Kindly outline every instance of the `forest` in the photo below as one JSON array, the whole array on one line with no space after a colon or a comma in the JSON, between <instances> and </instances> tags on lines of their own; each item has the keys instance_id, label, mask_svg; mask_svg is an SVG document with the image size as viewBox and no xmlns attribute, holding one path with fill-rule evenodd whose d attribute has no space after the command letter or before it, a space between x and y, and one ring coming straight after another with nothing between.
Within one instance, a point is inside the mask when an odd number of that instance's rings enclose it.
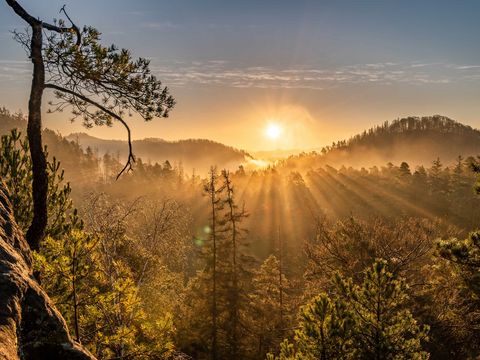
<instances>
[{"instance_id":1,"label":"forest","mask_svg":"<svg viewBox=\"0 0 480 360\"><path fill-rule=\"evenodd\" d=\"M196 12L208 11L203 20L179 2L161 5L173 12L184 25L169 22L121 21L162 15L157 2L143 1L131 8L119 0L109 9L97 2L106 34L90 26L79 27L65 4L51 23L42 18L45 4L24 6L28 1L5 0L0 3L23 29L9 33L26 54L26 61L0 59L0 92L10 99L0 110L0 360L146 360L150 359L181 360L361 360L480 359L480 130L442 115L410 116L383 122L348 138L348 129L359 128L354 122L387 113L432 109L421 102L434 96L439 109L465 115L476 110L457 110L469 102L479 66L465 60L462 64L412 61L354 63L358 58L347 52L386 49L377 29L358 33L364 43L334 24L331 42L309 35L319 23L285 2L263 11L263 17L241 4L216 6L205 2ZM366 2L347 2L338 8L326 2L319 9L307 1L320 14L356 13L339 22L355 22L358 15L367 16L357 30L377 24L384 5L377 3L364 14ZM168 118L173 110L180 114L175 140L134 135L134 124ZM26 76L31 81L27 112L13 111L11 104ZM325 46L352 39L334 51L305 49L297 38L292 46L291 33L313 45L322 40ZM52 119L81 124L89 133L51 131ZM115 35L149 56L136 58L131 50L102 43ZM442 95L451 84L464 90L457 105ZM263 125L265 151L247 151ZM152 35L169 43L162 54L150 43L142 49ZM209 53L229 50L234 60L213 59ZM339 128L346 138L321 147ZM98 126L112 131L110 140L94 132ZM290 14L306 28L291 30ZM354 112L342 112L360 100L362 106ZM288 49L288 66L281 67L284 50ZM264 39L254 52L247 44ZM254 110L264 95L263 111ZM293 64L291 58L303 58L308 62ZM252 124L251 114L265 119ZM277 110L267 110L276 97ZM210 37L194 26L217 34ZM193 132L210 136L186 137ZM4 47L16 59L16 50ZM245 144L244 149L226 144ZM300 142L300 151L291 151ZM197 116L205 121L196 125Z\"/></svg>"},{"instance_id":2,"label":"forest","mask_svg":"<svg viewBox=\"0 0 480 360\"><path fill-rule=\"evenodd\" d=\"M94 151L47 129L44 133L48 155L49 195L47 236L34 259L44 287L62 313L74 337L100 359L192 358L197 359L373 359L380 353L382 359L473 359L479 352L478 256L480 243L475 228L479 217L480 199L474 194L478 165L476 157L461 157L446 166L436 157L428 165L411 168L407 162L357 169L350 167L290 168L293 157L264 169L246 170L241 165L235 170L211 168L206 177L188 173L179 163L144 163L139 157L132 171L116 180L123 165L115 155L96 156ZM21 130L26 119L3 109L2 123L16 125L16 130L3 130L0 175L12 190L16 221L26 230L32 218L30 182L32 167L26 139ZM439 124L439 132L447 131Z\"/></svg>"}]
</instances>

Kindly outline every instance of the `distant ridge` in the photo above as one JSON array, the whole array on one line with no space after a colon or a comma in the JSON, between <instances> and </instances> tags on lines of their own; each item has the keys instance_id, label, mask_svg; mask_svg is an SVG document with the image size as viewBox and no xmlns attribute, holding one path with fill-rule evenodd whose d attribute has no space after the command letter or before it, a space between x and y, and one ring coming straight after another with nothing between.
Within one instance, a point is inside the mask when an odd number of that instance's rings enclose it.
<instances>
[{"instance_id":1,"label":"distant ridge","mask_svg":"<svg viewBox=\"0 0 480 360\"><path fill-rule=\"evenodd\" d=\"M401 134L407 137L412 135L415 136L422 136L434 134L454 134L470 138L480 139L480 131L469 126L460 123L447 117L439 115L422 117L409 117L395 120L390 123L387 120L384 124L369 129L360 134L354 136L347 141L345 145L352 147L359 145L371 145L377 143L384 143L397 134Z\"/></svg>"},{"instance_id":2,"label":"distant ridge","mask_svg":"<svg viewBox=\"0 0 480 360\"><path fill-rule=\"evenodd\" d=\"M241 164L251 157L247 152L210 140L202 139L192 139L173 141L167 141L163 139L155 138L147 138L133 141L133 145L135 156L142 159L143 162L159 163L163 163L168 160L173 165L174 163L181 164L186 171L195 170L201 172L207 172L210 166L215 165L221 168L229 168L236 169ZM117 156L122 160L126 158L128 148L125 140L108 140L96 138L85 133L74 133L65 137L71 141L77 142L85 151L88 147L100 156L102 156L107 153Z\"/></svg>"},{"instance_id":3,"label":"distant ridge","mask_svg":"<svg viewBox=\"0 0 480 360\"><path fill-rule=\"evenodd\" d=\"M336 167L344 166L361 167L382 166L389 162L396 164L406 161L410 166L423 165L430 165L438 156L445 165L455 162L458 156L466 157L480 155L480 131L442 115L418 117L413 116L394 120L368 129L346 140L341 140L317 151L303 152L298 155L281 154L287 158L279 162L287 168L294 169L312 168L328 165ZM195 139L172 141L156 138L148 138L134 141L134 154L145 162L162 163L167 160L173 163L181 163L186 172L193 170L205 173L212 164L222 168L236 169L239 165L247 163L254 157L245 151L233 148L211 140ZM85 150L89 147L101 157L107 152L124 160L127 151L126 140L108 140L100 139L85 133L69 134L65 139L77 143ZM4 108L0 108L0 134L4 134L13 128L20 128L25 134L26 122L23 116L11 114ZM53 140L55 136L51 134L44 139L54 154Z\"/></svg>"},{"instance_id":4,"label":"distant ridge","mask_svg":"<svg viewBox=\"0 0 480 360\"><path fill-rule=\"evenodd\" d=\"M322 148L320 152L313 152L290 157L285 163L291 167L312 167L325 165L338 166L366 167L376 165L382 165L388 162L397 163L404 161L408 162L412 165L429 165L438 156L445 165L454 162L459 155L464 157L480 155L480 131L441 115L421 117L409 117L393 120L371 128L346 140L335 142L330 146Z\"/></svg>"}]
</instances>

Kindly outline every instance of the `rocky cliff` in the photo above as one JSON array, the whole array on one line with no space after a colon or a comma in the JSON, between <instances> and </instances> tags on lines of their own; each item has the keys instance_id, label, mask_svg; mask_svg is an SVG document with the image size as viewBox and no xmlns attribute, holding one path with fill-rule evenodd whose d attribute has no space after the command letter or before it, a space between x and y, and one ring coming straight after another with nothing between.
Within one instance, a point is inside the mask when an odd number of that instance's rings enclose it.
<instances>
[{"instance_id":1,"label":"rocky cliff","mask_svg":"<svg viewBox=\"0 0 480 360\"><path fill-rule=\"evenodd\" d=\"M70 337L64 320L47 295L42 289L34 278L32 271L32 258L30 250L21 232L15 222L5 186L0 180L0 360L9 359L46 359L50 360L63 359L95 359L92 355L78 344Z\"/></svg>"}]
</instances>

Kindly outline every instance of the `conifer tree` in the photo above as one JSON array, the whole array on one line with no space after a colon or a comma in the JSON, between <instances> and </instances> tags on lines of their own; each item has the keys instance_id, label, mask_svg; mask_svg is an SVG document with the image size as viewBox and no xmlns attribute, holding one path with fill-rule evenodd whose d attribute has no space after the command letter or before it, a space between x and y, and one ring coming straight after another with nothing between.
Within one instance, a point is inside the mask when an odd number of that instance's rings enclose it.
<instances>
[{"instance_id":1,"label":"conifer tree","mask_svg":"<svg viewBox=\"0 0 480 360\"><path fill-rule=\"evenodd\" d=\"M223 209L223 204L221 195L224 190L224 186L220 185L218 173L216 167L211 167L208 179L204 186L204 192L207 197L208 195L210 210L210 222L209 231L211 246L208 254L212 256L208 261L208 267L210 268L211 280L211 355L213 360L218 359L218 346L219 304L218 283L219 277L218 256L219 246L222 236L220 228L223 224L220 213Z\"/></svg>"},{"instance_id":2,"label":"conifer tree","mask_svg":"<svg viewBox=\"0 0 480 360\"><path fill-rule=\"evenodd\" d=\"M408 298L407 291L408 287L404 280L395 278L393 274L388 271L387 262L379 260L365 271L363 282L360 286L353 283L352 279L346 279L339 275L335 279L340 298L347 302L349 308L355 315L355 330L353 336L355 347L354 353L356 359L428 359L428 353L422 351L421 342L427 340L428 326L420 327L406 306Z\"/></svg>"},{"instance_id":3,"label":"conifer tree","mask_svg":"<svg viewBox=\"0 0 480 360\"><path fill-rule=\"evenodd\" d=\"M400 176L404 178L406 178L411 175L411 173L409 165L407 162L402 162L399 168Z\"/></svg>"},{"instance_id":4,"label":"conifer tree","mask_svg":"<svg viewBox=\"0 0 480 360\"><path fill-rule=\"evenodd\" d=\"M95 249L98 239L81 230L73 230L58 240L48 236L42 244L39 252L35 254L35 267L42 275L44 279L42 283L44 288L52 297L60 311L64 316L70 328L74 330L75 341L82 342L80 319L86 317L85 308L95 302L95 298L99 292L96 282L95 277L99 271Z\"/></svg>"},{"instance_id":5,"label":"conifer tree","mask_svg":"<svg viewBox=\"0 0 480 360\"><path fill-rule=\"evenodd\" d=\"M228 349L227 352L230 359L234 360L241 357L240 341L242 337L241 324L242 311L246 304L247 300L245 292L246 282L246 276L249 275L249 264L251 259L244 253L245 241L245 231L241 226L243 221L248 215L243 205L240 210L236 202L234 186L229 171L222 169L222 186L225 192L223 203L225 209L223 217L225 239L224 248L226 267L225 279L221 283L226 298L225 304L228 314L224 326L227 337L226 341Z\"/></svg>"},{"instance_id":6,"label":"conifer tree","mask_svg":"<svg viewBox=\"0 0 480 360\"><path fill-rule=\"evenodd\" d=\"M67 13L64 6L60 11L71 24L67 27L63 19L50 24L32 15L16 0L6 0L7 5L29 26L24 33L15 32L15 38L26 50L33 64L33 72L29 104L27 132L32 162L32 183L33 217L26 234L27 241L32 249L37 250L44 236L48 220L47 198L48 190L47 161L42 142L42 102L44 91L48 89L53 91L58 101L51 104L50 111L61 111L69 106L72 110L73 118L81 117L88 128L94 125L109 125L116 121L123 125L127 131L129 150L128 160L120 173L130 168L135 160L132 151L130 129L124 118L125 114L134 112L147 121L157 117L167 117L175 102L161 82L150 72L149 61L141 58L137 60L132 59L131 53L125 49L120 50L113 45L107 47L100 44L100 32L92 27L78 28Z\"/></svg>"},{"instance_id":7,"label":"conifer tree","mask_svg":"<svg viewBox=\"0 0 480 360\"><path fill-rule=\"evenodd\" d=\"M253 261L251 257L246 254L246 232L242 227L242 222L247 216L245 209L238 207L235 195L235 189L230 173L224 169L219 175L216 168L212 167L204 184L204 194L208 199L210 217L208 226L204 228L206 239L197 239L201 247L201 258L205 265L190 282L187 291L190 301L183 310L189 319L186 323L180 322L181 332L188 331L189 324L195 324L194 335L182 344L184 348L198 358L209 357L213 359L245 359L246 347L246 331L245 316L248 300L246 290L251 277L249 269Z\"/></svg>"},{"instance_id":8,"label":"conifer tree","mask_svg":"<svg viewBox=\"0 0 480 360\"><path fill-rule=\"evenodd\" d=\"M7 186L9 190L15 218L21 229L26 232L33 218L33 204L31 180L33 175L33 168L27 139L17 130L13 129L9 134L1 136L0 161L0 176ZM49 219L46 230L46 235L59 239L73 228L81 228L82 225L70 196L72 190L69 183L64 181L64 173L55 157L49 159L46 147L44 151L47 157L48 197L47 207Z\"/></svg>"},{"instance_id":9,"label":"conifer tree","mask_svg":"<svg viewBox=\"0 0 480 360\"><path fill-rule=\"evenodd\" d=\"M321 294L313 299L305 306L300 310L300 324L298 329L295 334L295 345L291 344L286 340L280 344L280 356L274 357L271 353L266 358L270 360L312 360L316 359L323 360L353 359L352 355L354 350L353 332L355 323L354 316L348 309L347 305L342 301L338 299L332 300L325 294Z\"/></svg>"},{"instance_id":10,"label":"conifer tree","mask_svg":"<svg viewBox=\"0 0 480 360\"><path fill-rule=\"evenodd\" d=\"M268 352L276 352L279 343L288 333L288 325L293 320L290 316L291 308L290 300L287 294L291 291L291 286L290 282L281 271L280 261L274 255L270 255L254 273L252 281L252 289L249 295L250 303L248 314L248 324L250 331L248 338L250 345L250 352L253 358L264 358Z\"/></svg>"},{"instance_id":11,"label":"conifer tree","mask_svg":"<svg viewBox=\"0 0 480 360\"><path fill-rule=\"evenodd\" d=\"M456 265L456 271L462 281L457 286L461 295L461 300L452 311L460 316L466 324L466 329L460 329L464 333L463 337L465 342L467 351L471 352L472 359L480 355L480 253L480 231L476 231L471 233L467 239L461 240L455 238L438 242L439 255Z\"/></svg>"},{"instance_id":12,"label":"conifer tree","mask_svg":"<svg viewBox=\"0 0 480 360\"><path fill-rule=\"evenodd\" d=\"M419 326L406 306L408 297L404 280L395 278L388 270L386 261L379 260L365 271L362 285L355 285L351 278L347 279L338 274L334 278L335 292L333 298L323 294L317 297L300 311L300 326L295 335L294 344L282 343L279 358L269 354L269 359L289 360L300 359L348 359L383 360L428 359L429 354L422 350L422 342L427 340L428 326Z\"/></svg>"}]
</instances>

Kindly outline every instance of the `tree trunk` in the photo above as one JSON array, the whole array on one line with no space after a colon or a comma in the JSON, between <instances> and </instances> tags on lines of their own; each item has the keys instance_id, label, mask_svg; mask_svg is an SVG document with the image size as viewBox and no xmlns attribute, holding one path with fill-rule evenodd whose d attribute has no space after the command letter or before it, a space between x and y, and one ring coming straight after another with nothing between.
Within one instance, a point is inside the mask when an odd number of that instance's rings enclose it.
<instances>
[{"instance_id":1,"label":"tree trunk","mask_svg":"<svg viewBox=\"0 0 480 360\"><path fill-rule=\"evenodd\" d=\"M211 236L213 248L212 249L213 261L212 278L213 282L212 305L212 323L211 360L217 360L217 266L217 235L216 231L217 217L216 209L217 203L216 195L217 191L215 182L216 180L216 176L214 168L212 168L210 174L210 184L209 193L211 205Z\"/></svg>"},{"instance_id":2,"label":"tree trunk","mask_svg":"<svg viewBox=\"0 0 480 360\"><path fill-rule=\"evenodd\" d=\"M32 190L34 210L33 219L26 235L27 241L32 250L38 250L47 225L47 199L48 183L46 159L42 144L42 135L41 106L44 87L45 75L45 71L42 53L42 26L40 22L37 24L32 25L31 56L33 64L33 76L29 104L29 109L27 131L33 170Z\"/></svg>"}]
</instances>

